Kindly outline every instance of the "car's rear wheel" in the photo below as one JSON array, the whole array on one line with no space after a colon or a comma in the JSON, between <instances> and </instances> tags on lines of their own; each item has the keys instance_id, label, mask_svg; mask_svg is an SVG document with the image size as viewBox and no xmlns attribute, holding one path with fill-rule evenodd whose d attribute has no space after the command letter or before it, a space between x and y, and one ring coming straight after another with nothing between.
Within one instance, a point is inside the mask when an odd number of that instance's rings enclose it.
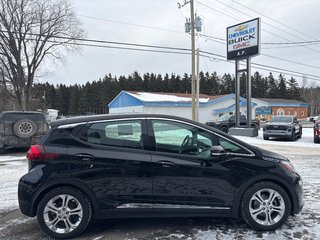
<instances>
[{"instance_id":1,"label":"car's rear wheel","mask_svg":"<svg viewBox=\"0 0 320 240\"><path fill-rule=\"evenodd\" d=\"M270 182L260 182L255 184L248 189L244 195L242 203L242 214L245 221L253 228L257 230L261 230L266 231L274 230L282 226L287 219L290 213L291 209L291 204L288 195L284 189L278 185L274 183Z\"/></svg>"},{"instance_id":2,"label":"car's rear wheel","mask_svg":"<svg viewBox=\"0 0 320 240\"><path fill-rule=\"evenodd\" d=\"M320 143L320 138L316 136L314 136L314 143Z\"/></svg>"},{"instance_id":3,"label":"car's rear wheel","mask_svg":"<svg viewBox=\"0 0 320 240\"><path fill-rule=\"evenodd\" d=\"M269 137L265 135L263 135L263 139L265 140L269 140Z\"/></svg>"},{"instance_id":4,"label":"car's rear wheel","mask_svg":"<svg viewBox=\"0 0 320 240\"><path fill-rule=\"evenodd\" d=\"M229 128L227 126L223 126L219 129L223 132L228 133L229 132Z\"/></svg>"},{"instance_id":5,"label":"car's rear wheel","mask_svg":"<svg viewBox=\"0 0 320 240\"><path fill-rule=\"evenodd\" d=\"M43 231L51 237L59 239L66 238L73 238L81 234L85 230L89 223L91 219L92 214L92 210L90 202L84 194L77 190L72 188L65 187L63 188L55 189L46 194L41 200L38 207L37 212L37 216L38 222Z\"/></svg>"}]
</instances>

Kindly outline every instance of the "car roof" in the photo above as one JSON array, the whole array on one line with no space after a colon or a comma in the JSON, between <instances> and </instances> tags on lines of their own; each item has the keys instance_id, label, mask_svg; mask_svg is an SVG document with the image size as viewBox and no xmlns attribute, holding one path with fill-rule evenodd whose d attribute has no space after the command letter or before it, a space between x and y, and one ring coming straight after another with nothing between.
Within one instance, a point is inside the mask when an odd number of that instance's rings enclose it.
<instances>
[{"instance_id":1,"label":"car roof","mask_svg":"<svg viewBox=\"0 0 320 240\"><path fill-rule=\"evenodd\" d=\"M43 114L42 112L32 111L4 111L0 113L4 114Z\"/></svg>"},{"instance_id":2,"label":"car roof","mask_svg":"<svg viewBox=\"0 0 320 240\"><path fill-rule=\"evenodd\" d=\"M179 120L186 122L189 122L195 124L200 124L198 123L188 119L170 115L160 114L154 114L136 113L132 113L130 114L101 114L97 115L81 116L74 117L62 119L57 120L50 122L51 127L56 127L62 125L76 124L77 123L86 122L99 121L115 119L119 119L140 118L165 118Z\"/></svg>"}]
</instances>

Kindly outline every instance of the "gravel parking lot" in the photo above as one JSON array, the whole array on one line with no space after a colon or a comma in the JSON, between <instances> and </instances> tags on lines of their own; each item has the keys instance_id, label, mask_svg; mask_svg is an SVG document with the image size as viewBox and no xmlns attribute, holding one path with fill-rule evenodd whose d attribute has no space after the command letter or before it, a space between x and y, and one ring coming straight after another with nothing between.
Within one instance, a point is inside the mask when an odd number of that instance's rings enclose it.
<instances>
[{"instance_id":1,"label":"gravel parking lot","mask_svg":"<svg viewBox=\"0 0 320 240\"><path fill-rule=\"evenodd\" d=\"M166 240L185 239L191 240L196 239L206 240L215 239L320 239L320 150L320 145L313 144L311 134L311 129L307 129L302 138L296 142L274 141L263 141L260 137L252 139L240 137L244 140L260 147L286 155L293 163L298 172L302 175L304 181L305 205L301 213L293 217L290 217L286 224L279 230L272 232L257 232L252 230L242 221L238 221L227 219L198 218L146 219L115 220L109 221L100 221L92 223L88 230L78 239L89 239L98 240L103 239L114 240L124 239L129 240L145 240L162 239ZM11 151L0 155L0 239L49 239L42 232L39 227L35 218L28 218L22 215L18 209L17 194L17 186L18 180L27 170L27 162L24 157L25 152L13 152Z\"/></svg>"}]
</instances>

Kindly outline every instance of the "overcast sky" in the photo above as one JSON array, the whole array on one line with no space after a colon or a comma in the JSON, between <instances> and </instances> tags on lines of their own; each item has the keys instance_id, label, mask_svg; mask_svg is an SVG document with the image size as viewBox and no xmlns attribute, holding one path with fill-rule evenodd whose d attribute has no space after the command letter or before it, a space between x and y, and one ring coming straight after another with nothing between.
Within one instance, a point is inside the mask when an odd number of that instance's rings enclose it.
<instances>
[{"instance_id":1,"label":"overcast sky","mask_svg":"<svg viewBox=\"0 0 320 240\"><path fill-rule=\"evenodd\" d=\"M190 9L189 4L178 10L177 0L73 0L75 11L82 23L88 38L93 39L153 45L187 48L191 47L190 36L184 33L185 18L190 16ZM262 30L261 43L276 43L310 41L320 40L319 15L320 0L200 0L195 2L196 13L203 19L203 29L201 33L209 36L226 39L226 27L261 16L262 22ZM132 74L135 70L142 74L147 72L176 74L191 73L191 55L182 55L119 50L106 48L82 47L81 54L67 55L65 63L52 66L50 76L42 78L41 82L72 84L78 83L83 84L89 81L97 80L110 73L115 76ZM313 75L320 77L320 44L306 47L288 47L292 45L274 45L262 44L261 55L253 58L252 62L286 69ZM200 71L216 72L220 75L227 73L234 74L234 62L227 63L216 59L200 58ZM202 50L226 56L226 45L216 42L204 37L197 37L197 47ZM265 56L266 55L286 59L293 62L288 62ZM255 12L236 3L238 2L256 11ZM265 17L265 15L277 21L273 21ZM261 71L265 77L268 72ZM281 23L292 28L284 27ZM178 0L181 4L185 0ZM288 79L291 75L285 74Z\"/></svg>"}]
</instances>

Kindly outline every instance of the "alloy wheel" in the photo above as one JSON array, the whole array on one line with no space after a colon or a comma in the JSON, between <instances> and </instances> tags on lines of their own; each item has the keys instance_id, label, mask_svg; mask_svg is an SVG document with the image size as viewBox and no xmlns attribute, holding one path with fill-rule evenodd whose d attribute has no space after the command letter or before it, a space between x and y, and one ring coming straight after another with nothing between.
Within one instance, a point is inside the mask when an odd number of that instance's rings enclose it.
<instances>
[{"instance_id":1,"label":"alloy wheel","mask_svg":"<svg viewBox=\"0 0 320 240\"><path fill-rule=\"evenodd\" d=\"M285 212L285 203L283 197L276 191L272 189L266 189L262 189L254 193L251 198L249 204L249 210L250 214L254 221L264 226L270 226L275 224L279 222L282 218Z\"/></svg>"},{"instance_id":2,"label":"alloy wheel","mask_svg":"<svg viewBox=\"0 0 320 240\"><path fill-rule=\"evenodd\" d=\"M44 209L43 214L43 218L45 223L49 229L56 233L63 234L71 232L79 226L83 217L83 208L80 202L74 197L70 195L66 194L62 194L54 197L48 201Z\"/></svg>"}]
</instances>

